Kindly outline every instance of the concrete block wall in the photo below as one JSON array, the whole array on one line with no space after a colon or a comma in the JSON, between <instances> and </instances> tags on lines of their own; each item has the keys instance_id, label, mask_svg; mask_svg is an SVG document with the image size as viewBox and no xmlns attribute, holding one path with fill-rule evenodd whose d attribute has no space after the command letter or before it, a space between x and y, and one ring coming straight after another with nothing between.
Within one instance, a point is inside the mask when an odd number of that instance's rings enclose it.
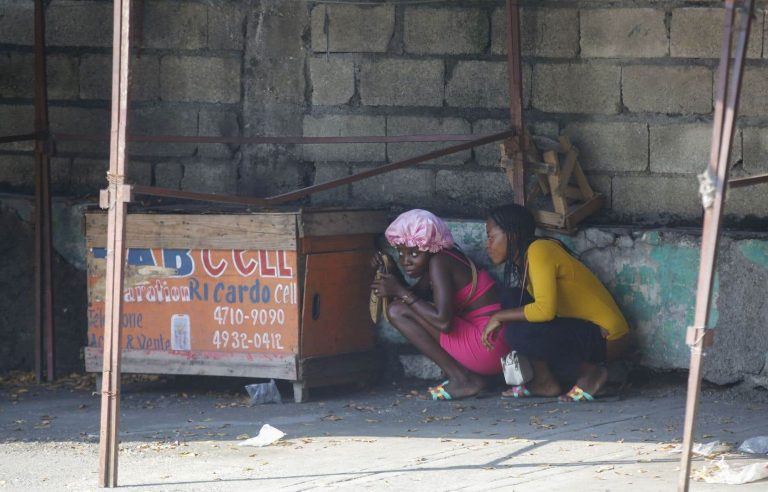
<instances>
[{"instance_id":1,"label":"concrete block wall","mask_svg":"<svg viewBox=\"0 0 768 492\"><path fill-rule=\"evenodd\" d=\"M133 61L129 130L134 135L390 135L429 133L486 134L509 126L505 7L504 0L460 0L431 4L262 1L250 6L231 0L148 0L143 2L141 34ZM594 186L608 197L608 208L596 219L604 222L694 224L700 217L694 176L706 167L723 9L719 0L625 1L542 0L522 2L523 98L526 120L534 134L571 136L582 152L582 163ZM263 196L318 183L429 151L449 144L255 145L130 143L130 161L143 169L135 174L143 183L191 190ZM48 75L53 129L62 132L108 133L109 120L112 2L105 0L52 0L47 6ZM303 202L318 205L430 206L443 215L478 217L487 206L512 200L511 190L498 165L498 145L490 144L384 177L318 194ZM20 0L0 0L0 134L21 133L33 129L32 3ZM750 37L741 108L731 159L735 176L764 171L768 161L763 156L768 125L768 56L763 2L759 2ZM107 142L62 142L58 147L56 192L71 195L94 194L102 179L77 174L103 171L108 153ZM29 142L0 145L0 191L32 190ZM725 213L733 217L766 219L766 193L736 190Z\"/></svg>"},{"instance_id":2,"label":"concrete block wall","mask_svg":"<svg viewBox=\"0 0 768 492\"><path fill-rule=\"evenodd\" d=\"M186 2L165 0L143 2L141 34L133 57L130 97L129 133L135 135L240 135L242 126L242 71L245 46L245 4L231 1ZM51 0L46 9L47 73L51 128L55 132L109 135L111 90L113 2L104 0ZM129 177L133 182L191 190L236 193L239 161L236 147L220 145L129 143ZM33 2L18 0L1 0L0 5L0 135L30 132L33 127ZM54 163L53 188L56 194L73 196L94 195L106 185L105 174L108 167L108 142L67 142L58 143ZM34 183L30 142L0 146L0 187L4 191L31 193Z\"/></svg>"}]
</instances>

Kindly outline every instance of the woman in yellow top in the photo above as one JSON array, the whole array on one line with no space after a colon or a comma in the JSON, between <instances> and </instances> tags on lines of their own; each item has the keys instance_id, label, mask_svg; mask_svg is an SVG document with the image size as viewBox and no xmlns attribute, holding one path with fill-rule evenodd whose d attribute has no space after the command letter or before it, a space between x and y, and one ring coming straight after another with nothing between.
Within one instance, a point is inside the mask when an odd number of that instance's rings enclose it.
<instances>
[{"instance_id":1,"label":"woman in yellow top","mask_svg":"<svg viewBox=\"0 0 768 492\"><path fill-rule=\"evenodd\" d=\"M588 268L567 251L559 241L535 237L535 224L532 215L525 207L512 204L492 209L486 223L488 253L493 263L505 265L505 284L510 284L515 272L526 290L508 289L502 300L503 309L491 316L484 330L483 341L490 342L497 334L497 330L505 325L504 336L506 343L519 353L528 357L534 370L534 378L526 385L514 386L502 395L506 397L555 396L562 393L564 384L575 385L560 398L564 401L592 400L607 381L606 361L620 357L627 347L629 326L609 292Z\"/></svg>"}]
</instances>

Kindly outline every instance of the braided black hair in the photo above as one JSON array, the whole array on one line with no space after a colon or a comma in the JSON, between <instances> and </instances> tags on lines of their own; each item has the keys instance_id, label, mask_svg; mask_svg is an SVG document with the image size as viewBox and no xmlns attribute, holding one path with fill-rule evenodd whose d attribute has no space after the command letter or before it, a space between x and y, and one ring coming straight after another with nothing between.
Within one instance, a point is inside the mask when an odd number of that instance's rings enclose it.
<instances>
[{"instance_id":1,"label":"braided black hair","mask_svg":"<svg viewBox=\"0 0 768 492\"><path fill-rule=\"evenodd\" d=\"M535 231L536 227L534 219L531 213L527 208L516 204L508 204L492 208L487 215L507 234L507 258L504 265L504 281L507 286L512 286L513 277L519 282L520 273L515 261L526 253L528 246L535 240ZM516 234L517 241L513 241L512 233ZM517 254L512 256L514 250Z\"/></svg>"}]
</instances>

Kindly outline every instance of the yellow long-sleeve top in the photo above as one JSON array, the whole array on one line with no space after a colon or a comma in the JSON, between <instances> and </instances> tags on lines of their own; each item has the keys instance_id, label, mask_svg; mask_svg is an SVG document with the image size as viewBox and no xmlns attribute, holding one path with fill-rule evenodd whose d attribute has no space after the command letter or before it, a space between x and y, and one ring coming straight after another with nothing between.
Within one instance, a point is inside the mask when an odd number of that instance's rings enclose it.
<instances>
[{"instance_id":1,"label":"yellow long-sleeve top","mask_svg":"<svg viewBox=\"0 0 768 492\"><path fill-rule=\"evenodd\" d=\"M528 282L527 289L535 300L524 307L525 319L531 322L542 322L549 321L556 317L564 317L588 320L604 329L608 333L607 340L616 340L627 334L629 330L628 324L607 289L588 268L566 251L558 242L550 240L535 240L527 249L528 273Z\"/></svg>"}]
</instances>

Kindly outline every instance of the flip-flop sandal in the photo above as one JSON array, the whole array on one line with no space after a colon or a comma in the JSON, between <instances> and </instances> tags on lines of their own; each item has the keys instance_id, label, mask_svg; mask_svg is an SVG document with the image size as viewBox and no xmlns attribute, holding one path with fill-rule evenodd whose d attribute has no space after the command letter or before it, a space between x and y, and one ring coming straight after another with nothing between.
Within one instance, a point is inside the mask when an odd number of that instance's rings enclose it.
<instances>
[{"instance_id":1,"label":"flip-flop sandal","mask_svg":"<svg viewBox=\"0 0 768 492\"><path fill-rule=\"evenodd\" d=\"M514 386L502 393L501 398L504 399L510 399L512 400L525 398L529 398L533 396L523 383L522 385Z\"/></svg>"},{"instance_id":2,"label":"flip-flop sandal","mask_svg":"<svg viewBox=\"0 0 768 492\"><path fill-rule=\"evenodd\" d=\"M437 401L439 400L444 401L452 400L454 398L445 390L444 385L447 385L449 381L447 380L435 387L430 387L428 390L432 398L432 400Z\"/></svg>"},{"instance_id":3,"label":"flip-flop sandal","mask_svg":"<svg viewBox=\"0 0 768 492\"><path fill-rule=\"evenodd\" d=\"M568 392L558 398L558 401L565 403L574 402L590 402L595 401L595 397L589 393L580 388L578 385L574 385Z\"/></svg>"}]
</instances>

